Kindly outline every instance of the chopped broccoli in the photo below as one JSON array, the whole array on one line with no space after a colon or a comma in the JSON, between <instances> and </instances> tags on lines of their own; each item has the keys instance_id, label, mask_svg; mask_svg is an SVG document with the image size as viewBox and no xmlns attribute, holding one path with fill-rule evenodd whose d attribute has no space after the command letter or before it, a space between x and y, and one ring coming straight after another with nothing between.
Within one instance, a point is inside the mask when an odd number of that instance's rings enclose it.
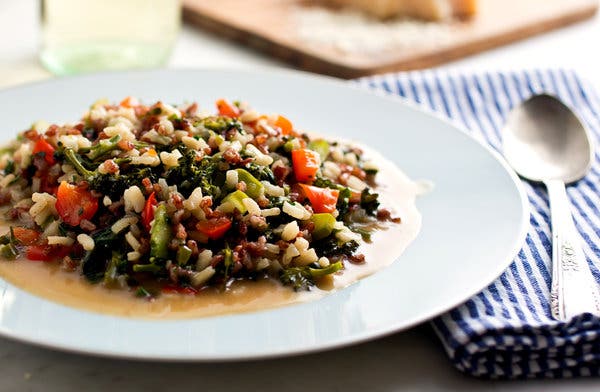
<instances>
[{"instance_id":1,"label":"chopped broccoli","mask_svg":"<svg viewBox=\"0 0 600 392\"><path fill-rule=\"evenodd\" d=\"M107 228L97 232L92 235L95 245L92 251L87 251L82 261L82 273L90 282L97 282L103 279L105 276L109 262L114 257L113 250L115 249L119 249L119 245L117 244L118 236L117 234L113 233L110 226Z\"/></svg>"},{"instance_id":2,"label":"chopped broccoli","mask_svg":"<svg viewBox=\"0 0 600 392\"><path fill-rule=\"evenodd\" d=\"M368 215L375 215L380 204L378 200L378 193L370 193L369 189L365 188L361 194L361 199L360 203L361 207L365 210Z\"/></svg>"},{"instance_id":3,"label":"chopped broccoli","mask_svg":"<svg viewBox=\"0 0 600 392\"><path fill-rule=\"evenodd\" d=\"M69 148L64 148L64 155L66 159L75 169L80 176L88 182L90 188L107 195L112 198L116 199L120 198L125 190L131 186L136 185L140 185L144 178L148 178L152 181L156 181L156 176L150 167L129 167L126 173L116 175L114 174L103 174L88 169L85 165L83 158L73 150Z\"/></svg>"},{"instance_id":4,"label":"chopped broccoli","mask_svg":"<svg viewBox=\"0 0 600 392\"><path fill-rule=\"evenodd\" d=\"M353 240L343 243L338 241L334 234L333 234L321 240L315 241L313 244L313 246L318 255L328 257L339 255L350 256L357 250L359 246L358 242Z\"/></svg>"},{"instance_id":5,"label":"chopped broccoli","mask_svg":"<svg viewBox=\"0 0 600 392\"><path fill-rule=\"evenodd\" d=\"M102 140L95 145L89 148L85 149L80 149L79 152L87 152L88 158L94 161L105 156L111 152L119 148L118 144L121 140L121 135L116 135L107 140L106 139Z\"/></svg>"},{"instance_id":6,"label":"chopped broccoli","mask_svg":"<svg viewBox=\"0 0 600 392\"><path fill-rule=\"evenodd\" d=\"M314 268L309 266L301 267L292 267L284 269L280 271L279 279L284 285L288 285L293 287L295 291L308 290L315 285L317 279L336 272L343 268L342 262L337 262L323 268Z\"/></svg>"},{"instance_id":7,"label":"chopped broccoli","mask_svg":"<svg viewBox=\"0 0 600 392\"><path fill-rule=\"evenodd\" d=\"M230 129L234 128L241 133L244 133L242 125L238 120L231 118L223 116L212 116L214 117L209 117L198 119L192 124L197 127L201 126L206 129L219 133L222 133Z\"/></svg>"},{"instance_id":8,"label":"chopped broccoli","mask_svg":"<svg viewBox=\"0 0 600 392\"><path fill-rule=\"evenodd\" d=\"M220 196L220 185L213 183L216 180L219 169L220 158L215 158L205 157L199 160L197 153L193 150L182 145L178 147L183 156L179 160L179 165L168 170L164 176L168 183L178 184L178 189L185 197L189 197L192 191L197 187L201 187L203 195Z\"/></svg>"}]
</instances>

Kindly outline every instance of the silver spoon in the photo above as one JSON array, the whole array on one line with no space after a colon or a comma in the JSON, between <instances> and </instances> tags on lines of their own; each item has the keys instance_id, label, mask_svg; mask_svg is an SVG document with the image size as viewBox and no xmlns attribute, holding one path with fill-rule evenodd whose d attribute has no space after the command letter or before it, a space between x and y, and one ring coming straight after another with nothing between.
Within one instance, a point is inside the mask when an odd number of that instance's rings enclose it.
<instances>
[{"instance_id":1,"label":"silver spoon","mask_svg":"<svg viewBox=\"0 0 600 392\"><path fill-rule=\"evenodd\" d=\"M553 236L551 302L551 313L556 320L566 320L572 317L586 312L600 314L600 293L583 254L571 213L565 185L580 180L590 169L594 155L592 142L586 129L573 112L556 98L549 95L538 95L532 97L513 110L508 117L503 134L504 154L509 163L519 175L532 181L543 182L546 186L549 194Z\"/></svg>"}]
</instances>

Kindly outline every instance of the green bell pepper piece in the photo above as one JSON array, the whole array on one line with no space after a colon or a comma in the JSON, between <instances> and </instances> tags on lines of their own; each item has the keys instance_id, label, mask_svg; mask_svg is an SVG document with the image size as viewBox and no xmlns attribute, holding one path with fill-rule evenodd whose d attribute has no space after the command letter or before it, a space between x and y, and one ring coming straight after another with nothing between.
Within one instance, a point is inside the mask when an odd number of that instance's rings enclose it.
<instances>
[{"instance_id":1,"label":"green bell pepper piece","mask_svg":"<svg viewBox=\"0 0 600 392\"><path fill-rule=\"evenodd\" d=\"M238 181L243 181L246 185L246 191L247 195L254 199L256 199L264 194L264 188L263 184L250 173L244 169L238 168L236 170L238 174Z\"/></svg>"},{"instance_id":2,"label":"green bell pepper piece","mask_svg":"<svg viewBox=\"0 0 600 392\"><path fill-rule=\"evenodd\" d=\"M168 258L168 245L172 238L172 231L167 212L166 204L160 204L156 209L154 218L154 222L150 232L150 254L151 258L157 258L164 259Z\"/></svg>"},{"instance_id":3,"label":"green bell pepper piece","mask_svg":"<svg viewBox=\"0 0 600 392\"><path fill-rule=\"evenodd\" d=\"M333 230L336 221L335 217L331 214L327 213L318 213L312 215L311 219L314 224L314 229L312 233L313 239L318 240L324 238L330 235Z\"/></svg>"},{"instance_id":4,"label":"green bell pepper piece","mask_svg":"<svg viewBox=\"0 0 600 392\"><path fill-rule=\"evenodd\" d=\"M176 258L178 265L185 265L191 257L192 251L188 246L184 245L180 245L177 251Z\"/></svg>"},{"instance_id":5,"label":"green bell pepper piece","mask_svg":"<svg viewBox=\"0 0 600 392\"><path fill-rule=\"evenodd\" d=\"M242 202L242 200L249 197L247 194L239 190L235 190L237 191L231 193L224 198L222 202L222 204L228 202L232 204L241 214L243 214L247 212L247 208L245 206Z\"/></svg>"},{"instance_id":6,"label":"green bell pepper piece","mask_svg":"<svg viewBox=\"0 0 600 392\"><path fill-rule=\"evenodd\" d=\"M329 144L326 140L320 139L316 140L313 140L308 144L308 148L318 153L320 156L322 162L325 161L329 154L329 148L330 148Z\"/></svg>"}]
</instances>

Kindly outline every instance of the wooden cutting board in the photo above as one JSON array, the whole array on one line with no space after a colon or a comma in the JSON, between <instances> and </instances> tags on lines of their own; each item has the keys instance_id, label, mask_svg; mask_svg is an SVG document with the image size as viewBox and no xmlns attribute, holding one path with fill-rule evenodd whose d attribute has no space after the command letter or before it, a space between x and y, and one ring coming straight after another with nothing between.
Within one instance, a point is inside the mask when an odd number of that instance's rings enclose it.
<instances>
[{"instance_id":1,"label":"wooden cutting board","mask_svg":"<svg viewBox=\"0 0 600 392\"><path fill-rule=\"evenodd\" d=\"M301 16L316 9L305 0L183 0L184 14L187 21L226 37L239 41L306 70L348 78L390 71L415 69L433 66L567 25L593 16L598 8L598 0L480 0L480 11L472 20L448 22L442 25L417 24L417 33L411 33L413 38L392 47L374 48L348 48L330 41L325 37L321 39L307 38L306 31L312 27ZM422 39L418 33L418 29L423 29ZM437 35L431 35L432 27Z\"/></svg>"}]
</instances>

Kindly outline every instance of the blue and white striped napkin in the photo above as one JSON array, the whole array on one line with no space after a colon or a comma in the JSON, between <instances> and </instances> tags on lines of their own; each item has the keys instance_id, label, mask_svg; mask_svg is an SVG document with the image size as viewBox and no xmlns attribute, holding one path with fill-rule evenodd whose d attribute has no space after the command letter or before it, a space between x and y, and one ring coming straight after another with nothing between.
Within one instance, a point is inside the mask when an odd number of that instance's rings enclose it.
<instances>
[{"instance_id":1,"label":"blue and white striped napkin","mask_svg":"<svg viewBox=\"0 0 600 392\"><path fill-rule=\"evenodd\" d=\"M494 282L483 291L459 307L433 321L433 326L455 366L463 372L476 376L496 378L600 376L600 318L585 314L563 323L552 319L550 313L549 294L551 279L551 235L548 197L544 186L524 182L531 207L530 226L526 242L509 268ZM512 107L533 94L544 92L559 96L566 104L575 109L592 131L597 140L600 134L600 100L591 86L587 85L573 72L561 70L538 71L526 72L488 73L476 75L444 74L432 71L391 74L359 79L360 84L403 96L412 101L460 122L473 135L501 151L501 130L506 116ZM596 280L600 281L600 157L597 153L594 166L588 176L567 189L573 207L575 223L583 239L583 249Z\"/></svg>"}]
</instances>

